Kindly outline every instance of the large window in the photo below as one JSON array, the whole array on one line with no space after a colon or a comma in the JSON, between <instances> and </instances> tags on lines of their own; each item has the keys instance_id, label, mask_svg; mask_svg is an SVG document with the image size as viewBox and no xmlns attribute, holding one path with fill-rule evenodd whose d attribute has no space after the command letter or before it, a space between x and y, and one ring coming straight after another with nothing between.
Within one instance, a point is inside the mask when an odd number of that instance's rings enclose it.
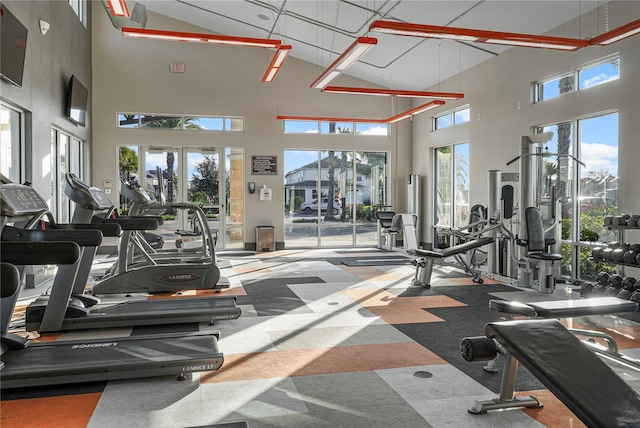
<instances>
[{"instance_id":1,"label":"large window","mask_svg":"<svg viewBox=\"0 0 640 428\"><path fill-rule=\"evenodd\" d=\"M239 131L244 131L244 117L220 116L195 116L173 115L163 115L136 113L118 113L118 127L123 128L158 129L169 129L199 131L226 131L230 132Z\"/></svg>"},{"instance_id":2,"label":"large window","mask_svg":"<svg viewBox=\"0 0 640 428\"><path fill-rule=\"evenodd\" d=\"M285 181L284 185L285 199L285 244L287 248L326 246L373 246L377 244L377 228L375 216L376 210L388 207L389 199L387 191L387 174L388 154L383 152L362 152L323 150L285 150Z\"/></svg>"},{"instance_id":3,"label":"large window","mask_svg":"<svg viewBox=\"0 0 640 428\"><path fill-rule=\"evenodd\" d=\"M545 157L543 168L543 194L551 194L551 188L555 185L555 195L561 199L562 215L562 231L563 275L578 278L592 278L603 268L589 260L591 248L599 242L609 242L617 239L617 235L603 226L604 215L617 213L618 207L617 193L618 185L618 113L610 113L538 128L539 132L554 131L554 139L546 145L549 152L558 155Z\"/></svg>"},{"instance_id":4,"label":"large window","mask_svg":"<svg viewBox=\"0 0 640 428\"><path fill-rule=\"evenodd\" d=\"M436 130L445 128L463 123L469 122L470 118L470 106L465 106L460 108L459 108L440 115L434 117L434 122L433 129Z\"/></svg>"},{"instance_id":5,"label":"large window","mask_svg":"<svg viewBox=\"0 0 640 428\"><path fill-rule=\"evenodd\" d=\"M535 90L534 102L538 102L555 98L563 94L572 92L576 90L582 90L619 79L620 63L619 55L616 55L601 59L592 63L583 66L572 71L534 84Z\"/></svg>"},{"instance_id":6,"label":"large window","mask_svg":"<svg viewBox=\"0 0 640 428\"><path fill-rule=\"evenodd\" d=\"M356 122L339 122L317 121L291 120L284 120L284 130L285 134L303 133L310 134L346 134L369 135L388 136L388 125L384 123Z\"/></svg>"},{"instance_id":7,"label":"large window","mask_svg":"<svg viewBox=\"0 0 640 428\"><path fill-rule=\"evenodd\" d=\"M462 143L435 149L434 179L435 213L434 223L436 231L435 241L438 247L445 247L449 244L445 239L445 234L438 233L438 229L464 226L469 221L469 143Z\"/></svg>"},{"instance_id":8,"label":"large window","mask_svg":"<svg viewBox=\"0 0 640 428\"><path fill-rule=\"evenodd\" d=\"M87 0L69 0L69 4L84 26L86 27L86 23L87 19L86 15L87 3L86 5Z\"/></svg>"},{"instance_id":9,"label":"large window","mask_svg":"<svg viewBox=\"0 0 640 428\"><path fill-rule=\"evenodd\" d=\"M51 162L50 168L52 180L49 205L58 222L62 223L66 223L70 222L76 205L64 194L65 180L65 176L67 172L72 172L81 179L84 179L84 168L85 161L84 142L77 138L59 129L53 128L51 131L51 154L50 158Z\"/></svg>"},{"instance_id":10,"label":"large window","mask_svg":"<svg viewBox=\"0 0 640 428\"><path fill-rule=\"evenodd\" d=\"M0 103L0 173L14 182L21 182L24 177L22 177L23 167L22 163L24 158L23 154L24 148L23 134L24 136L23 116L22 112L6 105Z\"/></svg>"}]
</instances>

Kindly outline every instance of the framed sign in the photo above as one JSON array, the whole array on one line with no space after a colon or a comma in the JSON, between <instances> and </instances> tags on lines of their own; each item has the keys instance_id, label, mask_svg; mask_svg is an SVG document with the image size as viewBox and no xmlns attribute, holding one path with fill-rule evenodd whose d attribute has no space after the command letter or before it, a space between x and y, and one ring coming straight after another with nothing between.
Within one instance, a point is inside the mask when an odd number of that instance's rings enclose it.
<instances>
[{"instance_id":1,"label":"framed sign","mask_svg":"<svg viewBox=\"0 0 640 428\"><path fill-rule=\"evenodd\" d=\"M277 156L261 155L253 155L252 158L252 175L277 175Z\"/></svg>"}]
</instances>

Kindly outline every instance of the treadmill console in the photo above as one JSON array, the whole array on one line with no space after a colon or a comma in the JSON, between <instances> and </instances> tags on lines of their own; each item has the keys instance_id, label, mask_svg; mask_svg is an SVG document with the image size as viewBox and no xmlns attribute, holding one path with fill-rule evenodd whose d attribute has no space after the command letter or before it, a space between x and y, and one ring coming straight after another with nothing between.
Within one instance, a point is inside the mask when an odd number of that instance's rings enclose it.
<instances>
[{"instance_id":1,"label":"treadmill console","mask_svg":"<svg viewBox=\"0 0 640 428\"><path fill-rule=\"evenodd\" d=\"M15 217L35 214L44 210L49 210L48 204L33 188L22 184L8 183L10 184L4 184L0 187L1 203L1 215L8 217Z\"/></svg>"},{"instance_id":2,"label":"treadmill console","mask_svg":"<svg viewBox=\"0 0 640 428\"><path fill-rule=\"evenodd\" d=\"M132 202L136 202L140 203L144 205L150 204L155 202L155 198L151 197L151 195L144 189L139 187L135 188L129 183L121 179L121 194L127 199L131 200Z\"/></svg>"},{"instance_id":3,"label":"treadmill console","mask_svg":"<svg viewBox=\"0 0 640 428\"><path fill-rule=\"evenodd\" d=\"M72 173L66 173L65 193L70 199L81 207L93 210L103 210L111 208L113 204L102 189L95 187L91 187L87 185L79 179Z\"/></svg>"}]
</instances>

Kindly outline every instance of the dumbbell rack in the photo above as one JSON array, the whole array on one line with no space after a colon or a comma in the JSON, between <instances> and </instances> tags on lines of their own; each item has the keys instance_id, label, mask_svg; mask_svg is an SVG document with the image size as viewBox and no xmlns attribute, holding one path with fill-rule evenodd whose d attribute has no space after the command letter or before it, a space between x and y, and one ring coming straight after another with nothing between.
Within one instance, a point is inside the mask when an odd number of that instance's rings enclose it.
<instances>
[{"instance_id":1,"label":"dumbbell rack","mask_svg":"<svg viewBox=\"0 0 640 428\"><path fill-rule=\"evenodd\" d=\"M608 260L596 259L592 257L589 257L589 260L598 263L607 263L619 266L618 273L622 276L624 276L624 267L630 267L640 269L640 265L614 261L612 260ZM611 225L604 226L609 230L618 231L619 242L625 242L625 231L630 230L640 230L640 226Z\"/></svg>"},{"instance_id":2,"label":"dumbbell rack","mask_svg":"<svg viewBox=\"0 0 640 428\"><path fill-rule=\"evenodd\" d=\"M640 269L640 264L619 262L612 260L608 260L596 259L592 257L589 257L589 261L590 260L597 263L610 263L614 265L620 266L622 271L619 275L624 275L624 266ZM607 226L607 229L612 230L618 231L619 242L625 242L625 231L630 230L640 230L640 226Z\"/></svg>"}]
</instances>

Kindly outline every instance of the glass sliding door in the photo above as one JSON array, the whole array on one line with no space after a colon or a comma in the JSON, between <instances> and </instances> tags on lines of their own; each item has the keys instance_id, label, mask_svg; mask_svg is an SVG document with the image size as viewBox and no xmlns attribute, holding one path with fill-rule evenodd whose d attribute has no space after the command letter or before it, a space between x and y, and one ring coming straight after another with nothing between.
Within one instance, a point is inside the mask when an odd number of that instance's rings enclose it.
<instances>
[{"instance_id":1,"label":"glass sliding door","mask_svg":"<svg viewBox=\"0 0 640 428\"><path fill-rule=\"evenodd\" d=\"M329 150L315 151L285 150L285 244L286 248L323 246L330 247L350 247L356 245L368 245L373 246L377 244L375 213L376 206L387 205L387 153L336 151Z\"/></svg>"},{"instance_id":2,"label":"glass sliding door","mask_svg":"<svg viewBox=\"0 0 640 428\"><path fill-rule=\"evenodd\" d=\"M154 148L131 146L121 146L119 150L120 158L120 176L135 185L139 185L155 197L157 201L171 203L184 202L200 206L205 213L210 229L218 233L217 249L244 249L243 233L244 225L244 158L242 149L222 148ZM182 210L167 209L163 213L164 223L161 227L165 240L174 241L178 236L175 232L179 230L189 231L194 229L192 213Z\"/></svg>"},{"instance_id":3,"label":"glass sliding door","mask_svg":"<svg viewBox=\"0 0 640 428\"><path fill-rule=\"evenodd\" d=\"M390 201L388 193L388 156L386 152L354 152L354 170L351 177L355 177L346 201L352 205L352 211L354 212L356 245L369 246L374 246L378 245L376 211L380 210L393 209L393 207L389 207Z\"/></svg>"},{"instance_id":4,"label":"glass sliding door","mask_svg":"<svg viewBox=\"0 0 640 428\"><path fill-rule=\"evenodd\" d=\"M180 181L182 151L174 148L151 148L147 147L140 151L140 158L139 163L142 170L139 181L139 185L152 195L160 203L172 203L181 201L183 194L180 184L184 179ZM166 209L162 214L164 221L156 233L162 235L165 239L166 245L175 246L176 230L187 230L188 219L181 210Z\"/></svg>"},{"instance_id":5,"label":"glass sliding door","mask_svg":"<svg viewBox=\"0 0 640 428\"><path fill-rule=\"evenodd\" d=\"M347 215L350 204L344 204L344 196L347 192L347 187L352 186L353 168L352 153L336 151L320 151L320 192L319 203L316 204L314 214L319 217L320 246L341 247L354 246L354 238L353 223Z\"/></svg>"},{"instance_id":6,"label":"glass sliding door","mask_svg":"<svg viewBox=\"0 0 640 428\"><path fill-rule=\"evenodd\" d=\"M319 159L320 155L317 150L285 150L284 154L285 174L285 181L284 190L285 198L284 239L286 248L305 247L315 247L319 245L318 212L318 199L320 194L319 177Z\"/></svg>"},{"instance_id":7,"label":"glass sliding door","mask_svg":"<svg viewBox=\"0 0 640 428\"><path fill-rule=\"evenodd\" d=\"M205 213L211 230L218 233L219 247L226 249L232 248L243 249L244 202L243 155L243 149L218 148L198 149L186 149L183 158L187 163L182 167L187 174L182 191L186 194L188 203L201 206Z\"/></svg>"}]
</instances>

